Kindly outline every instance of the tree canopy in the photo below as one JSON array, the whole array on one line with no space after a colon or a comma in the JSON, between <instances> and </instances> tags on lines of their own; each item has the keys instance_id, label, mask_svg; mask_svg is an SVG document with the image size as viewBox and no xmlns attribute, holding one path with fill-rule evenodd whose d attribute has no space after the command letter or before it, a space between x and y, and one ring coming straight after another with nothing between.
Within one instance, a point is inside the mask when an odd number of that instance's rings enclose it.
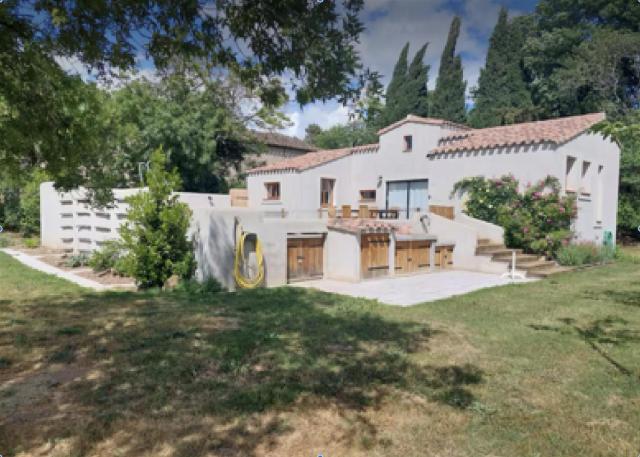
<instances>
[{"instance_id":1,"label":"tree canopy","mask_svg":"<svg viewBox=\"0 0 640 457\"><path fill-rule=\"evenodd\" d=\"M455 54L457 41L460 31L461 20L457 16L452 20L447 41L441 57L439 72L435 89L431 95L431 103L430 116L444 119L460 123L466 123L466 109L465 102L466 82L463 78L463 71L461 57Z\"/></svg>"},{"instance_id":2,"label":"tree canopy","mask_svg":"<svg viewBox=\"0 0 640 457\"><path fill-rule=\"evenodd\" d=\"M324 130L316 124L312 124L307 127L306 132L305 141L321 149L332 149L348 147L366 144L376 143L378 139L375 129L370 128L362 121L354 121L346 124L337 125Z\"/></svg>"},{"instance_id":3,"label":"tree canopy","mask_svg":"<svg viewBox=\"0 0 640 457\"><path fill-rule=\"evenodd\" d=\"M498 20L491 37L485 67L481 69L477 88L473 91L474 107L469 116L470 124L474 127L484 127L508 124L529 120L533 118L533 107L522 64L522 55L521 51L526 38L525 20L509 21L507 9L502 7Z\"/></svg>"},{"instance_id":4,"label":"tree canopy","mask_svg":"<svg viewBox=\"0 0 640 457\"><path fill-rule=\"evenodd\" d=\"M341 2L310 2L267 0L240 2L230 0L181 2L152 1L142 2L132 0L81 2L66 0L6 0L0 3L0 166L5 174L29 176L31 166L40 166L63 188L72 188L82 184L96 190L107 189L113 182L110 135L115 123L101 111L107 96L95 87L65 73L55 60L62 56L76 59L96 72L100 78L108 78L135 69L140 59L149 59L165 76L178 73L198 76L207 83L214 74L235 79L267 109L280 107L287 96L286 83L299 104L336 97L346 101L358 88L352 83L361 67L355 46L362 27L357 16L363 0L345 0ZM188 130L198 138L191 147L180 148L186 155L181 158L172 150L170 159L190 169L183 177L186 186L200 190L216 188L216 183L203 184L204 177L190 179L197 173L208 173L223 162L210 165L208 157L226 158L235 163L243 151L235 136L228 134L233 125L217 100L186 94L173 86L173 105L164 107L184 115L177 125L168 119L159 119L156 127L177 129L172 139L167 132L162 140L186 145ZM200 106L196 113L181 111L180 103ZM207 124L206 130L197 135L195 121ZM207 138L202 137L212 130L224 133Z\"/></svg>"},{"instance_id":5,"label":"tree canopy","mask_svg":"<svg viewBox=\"0 0 640 457\"><path fill-rule=\"evenodd\" d=\"M409 42L402 49L394 68L392 78L387 88L385 108L381 116L381 125L388 125L405 117L409 114L413 114L421 116L427 116L429 112L428 93L427 89L429 66L424 64L424 57L428 44L423 45L416 53L410 65L407 65Z\"/></svg>"},{"instance_id":6,"label":"tree canopy","mask_svg":"<svg viewBox=\"0 0 640 457\"><path fill-rule=\"evenodd\" d=\"M113 171L118 185L130 186L139 184L138 164L149 160L151 152L162 146L170 167L176 169L180 176L183 190L194 192L223 192L228 188L225 179L231 169L238 168L244 156L257 151L252 139L239 116L230 109L232 105L225 90L216 84L193 87L197 83L187 78L174 76L155 83L144 81L134 82L115 92L110 100L111 119L116 136L113 140L114 160Z\"/></svg>"}]
</instances>

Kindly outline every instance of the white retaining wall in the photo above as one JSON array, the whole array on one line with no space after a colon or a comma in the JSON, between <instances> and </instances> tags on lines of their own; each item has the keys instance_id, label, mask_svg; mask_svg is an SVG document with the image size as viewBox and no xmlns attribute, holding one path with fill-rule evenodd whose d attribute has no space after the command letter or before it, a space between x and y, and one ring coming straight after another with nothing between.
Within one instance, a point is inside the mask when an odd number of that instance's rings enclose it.
<instances>
[{"instance_id":1,"label":"white retaining wall","mask_svg":"<svg viewBox=\"0 0 640 457\"><path fill-rule=\"evenodd\" d=\"M69 252L88 253L99 248L105 241L119 238L118 230L125 221L128 208L125 198L140 191L140 188L130 189L113 189L115 199L112 205L102 208L95 208L90 205L85 189L80 189L67 192L60 192L55 189L52 182L46 182L40 185L41 233L41 245L56 249L63 249ZM196 193L177 193L180 200L188 204L192 210L207 208L230 208L229 195Z\"/></svg>"}]
</instances>

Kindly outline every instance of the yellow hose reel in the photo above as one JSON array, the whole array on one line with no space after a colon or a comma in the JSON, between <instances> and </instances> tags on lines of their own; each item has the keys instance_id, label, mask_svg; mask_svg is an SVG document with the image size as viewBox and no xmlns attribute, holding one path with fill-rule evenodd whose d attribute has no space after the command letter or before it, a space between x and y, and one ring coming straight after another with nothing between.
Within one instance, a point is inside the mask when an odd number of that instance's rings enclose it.
<instances>
[{"instance_id":1,"label":"yellow hose reel","mask_svg":"<svg viewBox=\"0 0 640 457\"><path fill-rule=\"evenodd\" d=\"M236 231L236 241L234 267L234 275L237 286L243 289L250 289L255 288L263 283L265 270L261 243L257 236L257 235L242 231L241 227L238 224ZM255 236L255 251L257 263L257 275L253 278L246 277L244 272L245 270L246 262L244 253L245 251L245 242L248 236Z\"/></svg>"}]
</instances>

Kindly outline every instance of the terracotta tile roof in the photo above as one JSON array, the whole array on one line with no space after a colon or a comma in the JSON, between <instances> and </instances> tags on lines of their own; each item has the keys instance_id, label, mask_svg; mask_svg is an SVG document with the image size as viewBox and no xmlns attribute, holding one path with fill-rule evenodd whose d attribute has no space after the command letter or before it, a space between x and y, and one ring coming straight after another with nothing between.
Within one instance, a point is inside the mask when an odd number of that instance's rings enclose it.
<instances>
[{"instance_id":1,"label":"terracotta tile roof","mask_svg":"<svg viewBox=\"0 0 640 457\"><path fill-rule=\"evenodd\" d=\"M281 147L303 151L314 151L318 149L314 146L309 144L302 140L296 137L290 136L275 132L265 132L253 131L254 136L261 142L262 142L269 146Z\"/></svg>"},{"instance_id":2,"label":"terracotta tile roof","mask_svg":"<svg viewBox=\"0 0 640 457\"><path fill-rule=\"evenodd\" d=\"M464 125L455 123L447 120L442 119L422 117L410 114L405 118L398 121L388 126L381 129L377 132L379 136L380 135L388 132L406 123L416 123L450 127L459 130L466 130L471 129Z\"/></svg>"},{"instance_id":3,"label":"terracotta tile roof","mask_svg":"<svg viewBox=\"0 0 640 457\"><path fill-rule=\"evenodd\" d=\"M439 142L439 146L432 150L428 155L443 153L484 149L509 146L533 144L545 142L561 144L574 138L605 118L605 113L595 113L584 115L560 118L551 120L531 122L504 126L458 132L442 137Z\"/></svg>"},{"instance_id":4,"label":"terracotta tile roof","mask_svg":"<svg viewBox=\"0 0 640 457\"><path fill-rule=\"evenodd\" d=\"M246 172L250 174L264 172L291 171L301 171L348 156L355 153L366 152L377 152L379 144L369 144L360 146L338 149L324 150L312 152L281 161L271 164L251 169Z\"/></svg>"},{"instance_id":5,"label":"terracotta tile roof","mask_svg":"<svg viewBox=\"0 0 640 457\"><path fill-rule=\"evenodd\" d=\"M327 225L330 228L355 233L370 233L372 232L387 233L391 231L398 230L402 224L378 219L354 218L342 219L344 218L337 218L335 219L330 219Z\"/></svg>"}]
</instances>

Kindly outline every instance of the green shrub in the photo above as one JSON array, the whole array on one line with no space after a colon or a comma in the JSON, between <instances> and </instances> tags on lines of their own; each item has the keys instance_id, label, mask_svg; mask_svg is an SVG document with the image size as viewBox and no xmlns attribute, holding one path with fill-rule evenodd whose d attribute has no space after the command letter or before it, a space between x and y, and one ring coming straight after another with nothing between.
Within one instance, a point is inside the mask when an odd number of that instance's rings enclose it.
<instances>
[{"instance_id":1,"label":"green shrub","mask_svg":"<svg viewBox=\"0 0 640 457\"><path fill-rule=\"evenodd\" d=\"M68 257L64 260L64 265L69 268L75 268L82 267L88 265L88 261L89 257L87 254L82 253L80 254L75 254Z\"/></svg>"},{"instance_id":2,"label":"green shrub","mask_svg":"<svg viewBox=\"0 0 640 457\"><path fill-rule=\"evenodd\" d=\"M186 293L190 295L209 295L221 292L223 289L222 285L214 278L210 278L200 282L194 279L182 280L174 290L176 292Z\"/></svg>"},{"instance_id":3,"label":"green shrub","mask_svg":"<svg viewBox=\"0 0 640 457\"><path fill-rule=\"evenodd\" d=\"M7 237L3 235L0 235L0 248L5 248L11 246L11 240Z\"/></svg>"},{"instance_id":4,"label":"green shrub","mask_svg":"<svg viewBox=\"0 0 640 457\"><path fill-rule=\"evenodd\" d=\"M29 179L20 192L20 230L24 236L32 236L40 233L40 184L48 179L46 172L38 168L32 172Z\"/></svg>"},{"instance_id":5,"label":"green shrub","mask_svg":"<svg viewBox=\"0 0 640 457\"><path fill-rule=\"evenodd\" d=\"M39 238L35 237L31 238L27 238L23 240L24 246L30 249L34 249L39 247L40 243L40 242Z\"/></svg>"},{"instance_id":6,"label":"green shrub","mask_svg":"<svg viewBox=\"0 0 640 457\"><path fill-rule=\"evenodd\" d=\"M192 213L187 205L178 201L178 197L171 193L180 187L180 178L175 170L170 172L165 169L167 160L159 148L151 154L150 168L146 176L148 190L128 197L129 209L126 223L120 230L126 254L122 261L122 266L129 275L135 278L139 288L163 287L169 277L176 275L183 279L191 279L196 266L192 242L186 237Z\"/></svg>"},{"instance_id":7,"label":"green shrub","mask_svg":"<svg viewBox=\"0 0 640 457\"><path fill-rule=\"evenodd\" d=\"M631 248L617 248L615 252L615 260L636 264L640 264L640 251L636 252Z\"/></svg>"},{"instance_id":8,"label":"green shrub","mask_svg":"<svg viewBox=\"0 0 640 457\"><path fill-rule=\"evenodd\" d=\"M616 255L615 248L608 246L599 246L594 243L586 242L569 244L560 248L555 256L559 264L566 266L575 266L592 265L605 263L614 259Z\"/></svg>"},{"instance_id":9,"label":"green shrub","mask_svg":"<svg viewBox=\"0 0 640 457\"><path fill-rule=\"evenodd\" d=\"M553 257L560 247L568 242L572 235L570 229L571 221L576 213L575 198L561 195L560 185L557 179L549 176L532 186L528 185L524 192L518 192L519 182L512 176L504 176L498 179L468 178L456 183L452 194L466 194L465 212L473 217L502 226L505 230L505 242L509 248L521 248L526 252Z\"/></svg>"},{"instance_id":10,"label":"green shrub","mask_svg":"<svg viewBox=\"0 0 640 457\"><path fill-rule=\"evenodd\" d=\"M4 230L19 231L20 227L20 192L19 187L16 183L10 182L3 177L0 180L0 225L3 225Z\"/></svg>"},{"instance_id":11,"label":"green shrub","mask_svg":"<svg viewBox=\"0 0 640 457\"><path fill-rule=\"evenodd\" d=\"M88 260L88 265L96 272L101 272L109 270L115 270L119 260L123 257L124 254L121 242L114 240L105 242L100 249L93 252Z\"/></svg>"},{"instance_id":12,"label":"green shrub","mask_svg":"<svg viewBox=\"0 0 640 457\"><path fill-rule=\"evenodd\" d=\"M465 203L465 212L475 218L496 224L498 224L499 212L502 207L510 205L518 199L518 182L512 175L506 175L496 179L486 179L482 177L478 177L466 178L456 183L453 190L452 195L456 193L461 196L465 193L468 197Z\"/></svg>"}]
</instances>

